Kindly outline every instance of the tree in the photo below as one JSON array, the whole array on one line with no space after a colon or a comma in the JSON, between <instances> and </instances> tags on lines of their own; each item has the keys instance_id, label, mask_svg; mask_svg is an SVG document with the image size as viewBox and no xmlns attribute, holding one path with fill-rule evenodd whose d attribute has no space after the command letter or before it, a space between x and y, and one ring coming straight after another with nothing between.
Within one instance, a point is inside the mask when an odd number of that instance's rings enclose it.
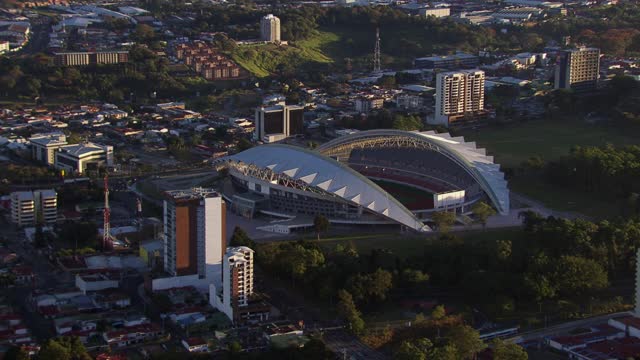
<instances>
[{"instance_id":1,"label":"tree","mask_svg":"<svg viewBox=\"0 0 640 360\"><path fill-rule=\"evenodd\" d=\"M559 292L567 296L581 296L588 295L596 291L606 288L608 285L608 277L607 273L601 265L593 260L575 256L562 256L558 263L555 277L558 285Z\"/></svg>"},{"instance_id":2,"label":"tree","mask_svg":"<svg viewBox=\"0 0 640 360\"><path fill-rule=\"evenodd\" d=\"M485 349L487 347L480 338L479 333L471 327L467 325L458 325L451 329L448 335L449 343L455 345L457 352L457 359L469 359L474 357L478 353Z\"/></svg>"},{"instance_id":3,"label":"tree","mask_svg":"<svg viewBox=\"0 0 640 360\"><path fill-rule=\"evenodd\" d=\"M319 214L317 214L314 219L314 227L317 234L317 239L320 240L320 234L325 232L328 231L330 224L329 220L323 215Z\"/></svg>"},{"instance_id":4,"label":"tree","mask_svg":"<svg viewBox=\"0 0 640 360\"><path fill-rule=\"evenodd\" d=\"M478 202L473 205L471 209L477 220L477 221L483 225L483 228L486 228L486 223L488 218L496 214L496 211L489 205L485 202Z\"/></svg>"},{"instance_id":5,"label":"tree","mask_svg":"<svg viewBox=\"0 0 640 360\"><path fill-rule=\"evenodd\" d=\"M388 292L393 286L393 275L389 271L378 268L373 274L371 274L369 286L369 295L375 299L380 301L385 300Z\"/></svg>"},{"instance_id":6,"label":"tree","mask_svg":"<svg viewBox=\"0 0 640 360\"><path fill-rule=\"evenodd\" d=\"M86 349L78 337L59 337L61 338L50 339L42 346L36 357L37 360L92 360L91 356L88 354Z\"/></svg>"},{"instance_id":7,"label":"tree","mask_svg":"<svg viewBox=\"0 0 640 360\"><path fill-rule=\"evenodd\" d=\"M446 310L444 306L445 305L438 305L434 307L431 314L431 318L435 320L439 320L443 319L446 315Z\"/></svg>"},{"instance_id":8,"label":"tree","mask_svg":"<svg viewBox=\"0 0 640 360\"><path fill-rule=\"evenodd\" d=\"M446 211L437 211L433 212L431 218L440 232L446 233L450 230L452 225L456 222L456 216L454 212Z\"/></svg>"},{"instance_id":9,"label":"tree","mask_svg":"<svg viewBox=\"0 0 640 360\"><path fill-rule=\"evenodd\" d=\"M446 344L446 345L433 349L431 356L429 360L458 360L457 354L458 352L456 346L452 344Z\"/></svg>"},{"instance_id":10,"label":"tree","mask_svg":"<svg viewBox=\"0 0 640 360\"><path fill-rule=\"evenodd\" d=\"M412 288L417 289L426 285L429 280L429 275L424 273L420 270L410 269L407 268L402 271L402 277L401 275L402 280L407 286Z\"/></svg>"},{"instance_id":11,"label":"tree","mask_svg":"<svg viewBox=\"0 0 640 360\"><path fill-rule=\"evenodd\" d=\"M234 229L232 236L230 240L230 246L245 246L250 248L255 249L256 245L255 241L253 241L243 229L238 226L237 225Z\"/></svg>"},{"instance_id":12,"label":"tree","mask_svg":"<svg viewBox=\"0 0 640 360\"><path fill-rule=\"evenodd\" d=\"M526 351L520 346L516 344L512 343L505 342L500 339L496 339L492 341L491 346L493 349L493 360L528 360L528 355Z\"/></svg>"},{"instance_id":13,"label":"tree","mask_svg":"<svg viewBox=\"0 0 640 360\"><path fill-rule=\"evenodd\" d=\"M350 330L355 334L360 334L364 329L364 321L362 320L360 311L357 308L352 296L347 290L341 290L337 292L339 301L337 305L337 311L340 316L347 321Z\"/></svg>"},{"instance_id":14,"label":"tree","mask_svg":"<svg viewBox=\"0 0 640 360\"><path fill-rule=\"evenodd\" d=\"M359 302L366 301L382 301L386 299L386 295L393 285L392 281L393 277L389 271L378 268L375 272L368 274L357 274L349 278L346 285L354 300Z\"/></svg>"},{"instance_id":15,"label":"tree","mask_svg":"<svg viewBox=\"0 0 640 360\"><path fill-rule=\"evenodd\" d=\"M155 31L151 26L144 24L138 24L134 32L133 37L137 40L141 42L148 42L152 40L155 36Z\"/></svg>"},{"instance_id":16,"label":"tree","mask_svg":"<svg viewBox=\"0 0 640 360\"><path fill-rule=\"evenodd\" d=\"M228 351L232 354L237 354L243 351L242 347L240 343L236 341L232 341L228 346Z\"/></svg>"},{"instance_id":17,"label":"tree","mask_svg":"<svg viewBox=\"0 0 640 360\"><path fill-rule=\"evenodd\" d=\"M30 360L31 357L29 356L28 352L24 350L21 346L11 346L4 355L3 360Z\"/></svg>"},{"instance_id":18,"label":"tree","mask_svg":"<svg viewBox=\"0 0 640 360\"><path fill-rule=\"evenodd\" d=\"M398 351L394 355L394 360L426 360L430 349L433 347L433 343L429 339L424 338L413 341L403 341Z\"/></svg>"}]
</instances>

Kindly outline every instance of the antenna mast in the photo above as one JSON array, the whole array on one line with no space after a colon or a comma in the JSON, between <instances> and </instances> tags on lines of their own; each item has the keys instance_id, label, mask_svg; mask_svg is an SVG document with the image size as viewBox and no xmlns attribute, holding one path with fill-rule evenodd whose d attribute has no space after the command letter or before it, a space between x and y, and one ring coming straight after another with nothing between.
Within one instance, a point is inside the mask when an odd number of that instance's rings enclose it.
<instances>
[{"instance_id":1,"label":"antenna mast","mask_svg":"<svg viewBox=\"0 0 640 360\"><path fill-rule=\"evenodd\" d=\"M373 70L375 74L381 72L381 54L380 41L379 28L376 28L376 40L374 52L373 66Z\"/></svg>"},{"instance_id":2,"label":"antenna mast","mask_svg":"<svg viewBox=\"0 0 640 360\"><path fill-rule=\"evenodd\" d=\"M104 224L103 233L103 249L110 249L112 244L111 245L110 224L110 213L109 198L108 175L105 175L104 180L104 207L103 216L104 216L103 220Z\"/></svg>"}]
</instances>

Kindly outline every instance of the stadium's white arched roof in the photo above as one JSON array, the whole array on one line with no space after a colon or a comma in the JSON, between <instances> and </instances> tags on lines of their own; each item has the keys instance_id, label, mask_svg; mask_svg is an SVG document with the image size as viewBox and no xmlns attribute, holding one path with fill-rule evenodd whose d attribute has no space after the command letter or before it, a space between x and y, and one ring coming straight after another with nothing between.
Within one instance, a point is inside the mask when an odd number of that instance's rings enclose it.
<instances>
[{"instance_id":1,"label":"stadium's white arched roof","mask_svg":"<svg viewBox=\"0 0 640 360\"><path fill-rule=\"evenodd\" d=\"M293 179L302 181L309 185L371 210L401 224L416 230L426 231L430 229L426 226L409 210L392 196L370 180L347 166L319 153L301 148L287 145L275 144L259 146L252 148L226 158L227 161L235 161L253 165L260 168L269 169L276 174L283 174Z\"/></svg>"},{"instance_id":2,"label":"stadium's white arched roof","mask_svg":"<svg viewBox=\"0 0 640 360\"><path fill-rule=\"evenodd\" d=\"M407 146L437 151L446 156L470 174L488 196L499 212L503 215L508 214L510 205L509 198L509 192L504 174L500 169L500 165L493 162L493 157L487 155L485 149L477 148L475 142L465 142L463 137L452 137L447 133L436 133L432 131L422 132L385 129L383 130L375 130L363 131L337 138L319 147L317 151L327 156L333 156L347 149L352 148L382 145L386 142L393 146Z\"/></svg>"}]
</instances>

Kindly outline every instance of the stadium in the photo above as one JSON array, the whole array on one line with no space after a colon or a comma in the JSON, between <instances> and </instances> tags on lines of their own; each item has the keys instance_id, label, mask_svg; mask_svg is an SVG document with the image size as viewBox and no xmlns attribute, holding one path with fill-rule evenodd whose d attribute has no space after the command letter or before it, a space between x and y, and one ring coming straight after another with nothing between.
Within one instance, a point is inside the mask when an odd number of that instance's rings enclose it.
<instances>
[{"instance_id":1,"label":"stadium","mask_svg":"<svg viewBox=\"0 0 640 360\"><path fill-rule=\"evenodd\" d=\"M474 142L465 142L463 138L432 132L412 132L397 130L371 130L340 137L312 150L280 144L258 146L222 159L218 164L228 170L230 184L224 188L223 194L235 212L248 218L261 214L289 219L308 219L318 214L325 215L332 223L369 225L376 224L395 224L418 231L430 231L426 223L434 211L455 211L461 218L470 213L471 205L478 201L485 201L495 207L499 214L507 215L509 211L509 192L503 171L483 149L478 149Z\"/></svg>"}]
</instances>

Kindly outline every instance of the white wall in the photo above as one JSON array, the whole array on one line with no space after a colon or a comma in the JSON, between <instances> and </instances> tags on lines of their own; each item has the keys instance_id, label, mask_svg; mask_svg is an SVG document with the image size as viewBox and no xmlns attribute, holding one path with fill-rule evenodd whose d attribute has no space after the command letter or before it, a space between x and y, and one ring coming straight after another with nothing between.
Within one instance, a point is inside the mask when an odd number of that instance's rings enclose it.
<instances>
[{"instance_id":1,"label":"white wall","mask_svg":"<svg viewBox=\"0 0 640 360\"><path fill-rule=\"evenodd\" d=\"M223 239L223 228L227 225L222 222L223 202L222 197L214 197L204 199L204 234L205 266L206 278L218 286L222 281L222 271L223 249L222 242L227 239Z\"/></svg>"},{"instance_id":2,"label":"white wall","mask_svg":"<svg viewBox=\"0 0 640 360\"><path fill-rule=\"evenodd\" d=\"M204 292L208 291L209 283L207 279L202 279L197 275L191 275L172 277L152 279L152 291L157 291L180 287L192 286L199 290Z\"/></svg>"}]
</instances>

